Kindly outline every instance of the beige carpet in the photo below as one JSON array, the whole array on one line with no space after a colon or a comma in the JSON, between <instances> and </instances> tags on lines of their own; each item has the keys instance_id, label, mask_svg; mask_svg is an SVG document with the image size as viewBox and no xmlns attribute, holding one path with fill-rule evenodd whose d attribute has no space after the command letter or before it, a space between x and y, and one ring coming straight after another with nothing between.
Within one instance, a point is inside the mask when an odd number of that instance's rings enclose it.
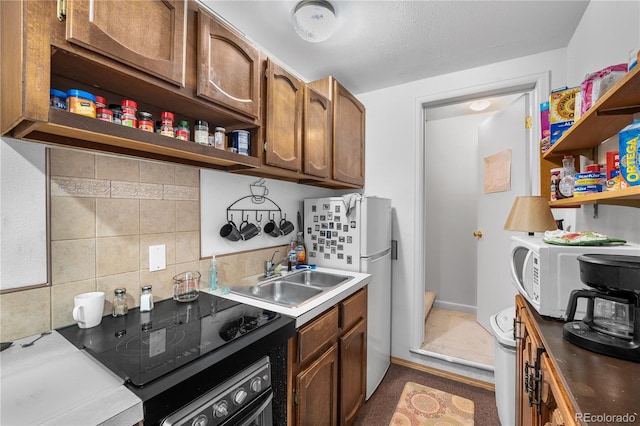
<instances>
[{"instance_id":1,"label":"beige carpet","mask_svg":"<svg viewBox=\"0 0 640 426\"><path fill-rule=\"evenodd\" d=\"M460 312L438 308L432 308L425 324L425 336L423 345L421 349L493 367L493 336L480 325L476 320L475 314Z\"/></svg>"},{"instance_id":2,"label":"beige carpet","mask_svg":"<svg viewBox=\"0 0 640 426\"><path fill-rule=\"evenodd\" d=\"M412 382L407 382L404 388L389 426L458 425L456 426L474 425L474 405L473 401L435 389Z\"/></svg>"}]
</instances>

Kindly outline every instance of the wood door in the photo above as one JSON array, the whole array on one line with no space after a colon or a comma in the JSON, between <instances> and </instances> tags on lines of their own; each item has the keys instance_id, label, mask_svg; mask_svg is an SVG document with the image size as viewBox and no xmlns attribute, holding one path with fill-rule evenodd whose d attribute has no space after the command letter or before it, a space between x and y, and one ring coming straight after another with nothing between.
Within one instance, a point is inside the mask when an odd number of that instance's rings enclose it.
<instances>
[{"instance_id":1,"label":"wood door","mask_svg":"<svg viewBox=\"0 0 640 426\"><path fill-rule=\"evenodd\" d=\"M338 343L336 343L306 369L296 376L296 425L319 425L336 426L338 422Z\"/></svg>"},{"instance_id":2,"label":"wood door","mask_svg":"<svg viewBox=\"0 0 640 426\"><path fill-rule=\"evenodd\" d=\"M258 118L260 111L260 53L257 49L201 8L198 12L198 23L199 27L198 48L197 96L213 101L254 118Z\"/></svg>"},{"instance_id":3,"label":"wood door","mask_svg":"<svg viewBox=\"0 0 640 426\"><path fill-rule=\"evenodd\" d=\"M304 166L303 170L305 174L326 178L330 177L331 171L332 135L332 128L331 101L327 98L311 87L307 86L305 90L304 113L304 133L303 137L304 149Z\"/></svg>"},{"instance_id":4,"label":"wood door","mask_svg":"<svg viewBox=\"0 0 640 426\"><path fill-rule=\"evenodd\" d=\"M344 335L340 339L340 369L341 373L340 390L340 425L348 425L352 424L358 411L365 401L366 391L366 374L367 324L366 320L362 319Z\"/></svg>"},{"instance_id":5,"label":"wood door","mask_svg":"<svg viewBox=\"0 0 640 426\"><path fill-rule=\"evenodd\" d=\"M268 59L267 68L267 74L266 115L265 119L266 133L265 160L266 164L295 171L301 171L302 159L302 113L304 90L304 84L294 76L272 61Z\"/></svg>"},{"instance_id":6,"label":"wood door","mask_svg":"<svg viewBox=\"0 0 640 426\"><path fill-rule=\"evenodd\" d=\"M334 127L333 146L333 178L339 181L361 186L364 186L365 166L365 106L360 102L339 83L334 80L333 97L333 123Z\"/></svg>"},{"instance_id":7,"label":"wood door","mask_svg":"<svg viewBox=\"0 0 640 426\"><path fill-rule=\"evenodd\" d=\"M66 37L68 41L180 86L184 86L185 80L186 20L187 0L151 0L127 2L123 1L91 0L69 0L67 10Z\"/></svg>"}]
</instances>

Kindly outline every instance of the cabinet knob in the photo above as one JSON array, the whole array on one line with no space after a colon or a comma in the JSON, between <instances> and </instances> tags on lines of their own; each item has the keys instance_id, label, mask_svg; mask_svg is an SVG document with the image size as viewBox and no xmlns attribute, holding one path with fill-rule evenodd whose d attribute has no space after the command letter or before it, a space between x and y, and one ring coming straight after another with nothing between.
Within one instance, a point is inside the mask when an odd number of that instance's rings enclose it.
<instances>
[{"instance_id":1,"label":"cabinet knob","mask_svg":"<svg viewBox=\"0 0 640 426\"><path fill-rule=\"evenodd\" d=\"M477 238L477 239L481 239L483 235L483 232L480 230L473 232L473 236Z\"/></svg>"}]
</instances>

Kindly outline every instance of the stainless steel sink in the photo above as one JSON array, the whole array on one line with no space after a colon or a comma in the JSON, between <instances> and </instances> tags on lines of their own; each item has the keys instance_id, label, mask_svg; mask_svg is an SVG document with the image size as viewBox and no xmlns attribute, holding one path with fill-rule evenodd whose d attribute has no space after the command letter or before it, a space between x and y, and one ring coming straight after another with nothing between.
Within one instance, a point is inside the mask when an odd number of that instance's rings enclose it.
<instances>
[{"instance_id":1,"label":"stainless steel sink","mask_svg":"<svg viewBox=\"0 0 640 426\"><path fill-rule=\"evenodd\" d=\"M244 287L240 286L236 287L231 287L231 292L261 300L267 302L289 307L296 307L308 302L322 294L322 293L348 281L352 278L351 276L321 272L313 270L304 270L284 276L278 276L259 283L253 286Z\"/></svg>"},{"instance_id":2,"label":"stainless steel sink","mask_svg":"<svg viewBox=\"0 0 640 426\"><path fill-rule=\"evenodd\" d=\"M303 284L309 286L328 288L338 285L347 281L353 277L349 276L329 273L312 270L305 270L303 271L295 273L282 278L288 282Z\"/></svg>"}]
</instances>

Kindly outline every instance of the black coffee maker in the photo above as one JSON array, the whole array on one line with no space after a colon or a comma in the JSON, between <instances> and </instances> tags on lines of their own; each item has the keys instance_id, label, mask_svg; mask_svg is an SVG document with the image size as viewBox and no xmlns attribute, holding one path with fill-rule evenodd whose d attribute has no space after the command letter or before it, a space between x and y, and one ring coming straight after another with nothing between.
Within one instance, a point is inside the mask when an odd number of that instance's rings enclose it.
<instances>
[{"instance_id":1,"label":"black coffee maker","mask_svg":"<svg viewBox=\"0 0 640 426\"><path fill-rule=\"evenodd\" d=\"M570 342L581 347L601 354L632 361L640 362L640 256L632 256L597 254L586 254L578 256L581 280L594 290L581 289L572 291L567 307L566 322L563 328L563 337ZM574 321L578 300L582 298L587 300L587 310L582 320Z\"/></svg>"}]
</instances>

